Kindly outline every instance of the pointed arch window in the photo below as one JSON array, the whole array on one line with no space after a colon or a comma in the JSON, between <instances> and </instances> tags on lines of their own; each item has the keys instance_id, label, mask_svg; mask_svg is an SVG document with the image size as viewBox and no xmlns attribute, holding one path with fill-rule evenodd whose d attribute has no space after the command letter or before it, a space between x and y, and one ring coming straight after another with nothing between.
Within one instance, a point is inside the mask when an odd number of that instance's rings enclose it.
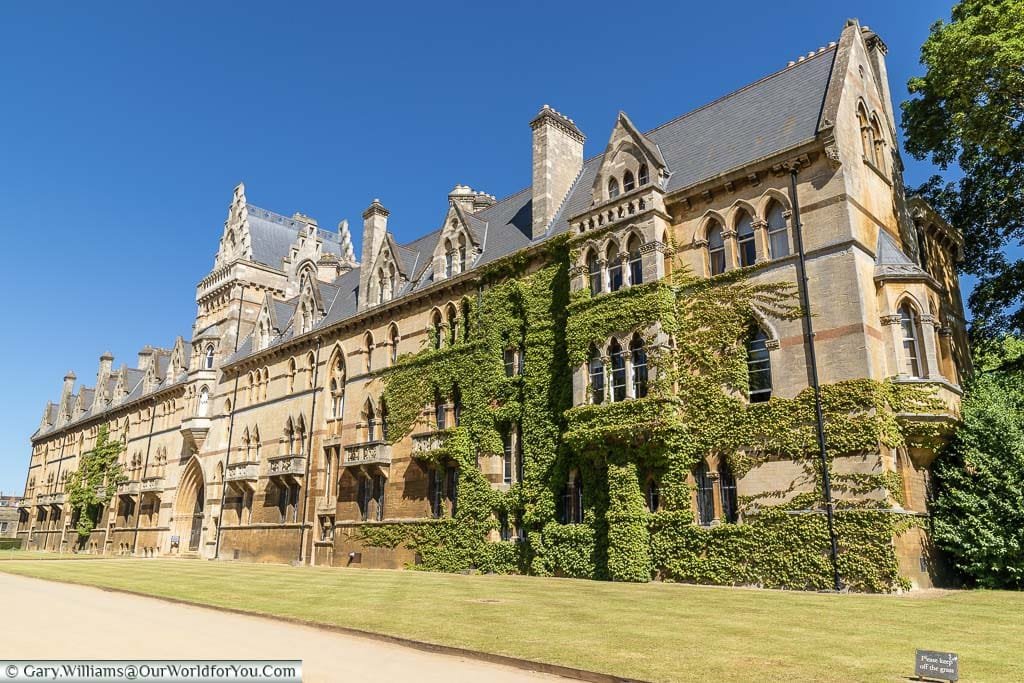
<instances>
[{"instance_id":1,"label":"pointed arch window","mask_svg":"<svg viewBox=\"0 0 1024 683\"><path fill-rule=\"evenodd\" d=\"M760 327L754 327L750 329L747 345L749 387L748 392L748 398L750 403L766 402L770 399L772 391L772 380L770 356L767 346L768 336Z\"/></svg>"},{"instance_id":2,"label":"pointed arch window","mask_svg":"<svg viewBox=\"0 0 1024 683\"><path fill-rule=\"evenodd\" d=\"M611 199L618 197L620 193L619 184L616 178L612 177L608 181L607 185L608 191L608 197Z\"/></svg>"},{"instance_id":3,"label":"pointed arch window","mask_svg":"<svg viewBox=\"0 0 1024 683\"><path fill-rule=\"evenodd\" d=\"M745 211L741 211L736 222L737 243L741 268L754 265L756 261L756 248L752 217Z\"/></svg>"},{"instance_id":4,"label":"pointed arch window","mask_svg":"<svg viewBox=\"0 0 1024 683\"><path fill-rule=\"evenodd\" d=\"M289 417L286 422L286 423L283 435L287 450L287 454L291 454L295 453L295 432L291 418Z\"/></svg>"},{"instance_id":5,"label":"pointed arch window","mask_svg":"<svg viewBox=\"0 0 1024 683\"><path fill-rule=\"evenodd\" d=\"M446 239L444 247L445 253L445 277L451 277L453 273L453 269L454 249L450 239Z\"/></svg>"},{"instance_id":6,"label":"pointed arch window","mask_svg":"<svg viewBox=\"0 0 1024 683\"><path fill-rule=\"evenodd\" d=\"M713 484L707 464L702 461L697 467L694 474L696 489L698 523L703 526L707 526L711 524L714 518L713 488Z\"/></svg>"},{"instance_id":7,"label":"pointed arch window","mask_svg":"<svg viewBox=\"0 0 1024 683\"><path fill-rule=\"evenodd\" d=\"M434 403L434 413L436 429L439 431L443 430L447 428L446 411L446 406L444 399L439 390L435 390Z\"/></svg>"},{"instance_id":8,"label":"pointed arch window","mask_svg":"<svg viewBox=\"0 0 1024 683\"><path fill-rule=\"evenodd\" d=\"M857 114L858 124L861 132L862 152L864 160L873 163L874 157L874 143L872 127L869 122L866 110L862 102L858 105Z\"/></svg>"},{"instance_id":9,"label":"pointed arch window","mask_svg":"<svg viewBox=\"0 0 1024 683\"><path fill-rule=\"evenodd\" d=\"M197 417L205 417L208 413L210 393L208 387L204 386L200 389L197 412Z\"/></svg>"},{"instance_id":10,"label":"pointed arch window","mask_svg":"<svg viewBox=\"0 0 1024 683\"><path fill-rule=\"evenodd\" d=\"M433 340L434 348L438 350L442 348L443 342L442 315L436 308L432 314L431 322L433 334Z\"/></svg>"},{"instance_id":11,"label":"pointed arch window","mask_svg":"<svg viewBox=\"0 0 1024 683\"><path fill-rule=\"evenodd\" d=\"M371 332L367 332L364 337L365 370L367 373L371 372L373 368L372 357L374 346L374 340Z\"/></svg>"},{"instance_id":12,"label":"pointed arch window","mask_svg":"<svg viewBox=\"0 0 1024 683\"><path fill-rule=\"evenodd\" d=\"M385 301L385 278L383 268L378 269L377 277L378 299L377 303L382 305Z\"/></svg>"},{"instance_id":13,"label":"pointed arch window","mask_svg":"<svg viewBox=\"0 0 1024 683\"><path fill-rule=\"evenodd\" d=\"M213 369L214 365L214 358L215 354L214 347L212 344L206 347L204 365L205 369Z\"/></svg>"},{"instance_id":14,"label":"pointed arch window","mask_svg":"<svg viewBox=\"0 0 1024 683\"><path fill-rule=\"evenodd\" d=\"M599 259L596 253L593 249L589 249L586 257L586 261L588 272L590 291L592 295L596 295L602 291L602 277Z\"/></svg>"},{"instance_id":15,"label":"pointed arch window","mask_svg":"<svg viewBox=\"0 0 1024 683\"><path fill-rule=\"evenodd\" d=\"M449 342L452 346L456 343L458 326L457 322L457 312L455 306L449 303L446 309L446 313L448 329Z\"/></svg>"},{"instance_id":16,"label":"pointed arch window","mask_svg":"<svg viewBox=\"0 0 1024 683\"><path fill-rule=\"evenodd\" d=\"M636 188L635 178L631 170L627 170L623 177L623 192L628 192Z\"/></svg>"},{"instance_id":17,"label":"pointed arch window","mask_svg":"<svg viewBox=\"0 0 1024 683\"><path fill-rule=\"evenodd\" d=\"M788 227L783 208L779 202L773 200L769 204L766 214L766 219L768 230L770 257L774 259L782 258L790 254Z\"/></svg>"},{"instance_id":18,"label":"pointed arch window","mask_svg":"<svg viewBox=\"0 0 1024 683\"><path fill-rule=\"evenodd\" d=\"M471 309L471 305L468 298L462 298L460 315L462 331L462 338L464 341L470 339Z\"/></svg>"},{"instance_id":19,"label":"pointed arch window","mask_svg":"<svg viewBox=\"0 0 1024 683\"><path fill-rule=\"evenodd\" d=\"M367 441L372 442L377 440L377 417L372 402L367 398L365 409L365 419L367 426Z\"/></svg>"},{"instance_id":20,"label":"pointed arch window","mask_svg":"<svg viewBox=\"0 0 1024 683\"><path fill-rule=\"evenodd\" d=\"M392 366L396 364L398 360L399 340L400 339L397 326L393 324L391 325L389 332L390 362Z\"/></svg>"},{"instance_id":21,"label":"pointed arch window","mask_svg":"<svg viewBox=\"0 0 1024 683\"><path fill-rule=\"evenodd\" d=\"M903 365L903 374L912 378L919 378L923 376L921 359L919 354L920 346L920 322L916 311L908 302L904 302L899 310L902 339Z\"/></svg>"},{"instance_id":22,"label":"pointed arch window","mask_svg":"<svg viewBox=\"0 0 1024 683\"><path fill-rule=\"evenodd\" d=\"M297 369L294 357L288 361L288 377L287 388L289 395L295 391L295 382Z\"/></svg>"},{"instance_id":23,"label":"pointed arch window","mask_svg":"<svg viewBox=\"0 0 1024 683\"><path fill-rule=\"evenodd\" d=\"M387 441L388 437L388 410L386 402L382 395L380 402L380 431L382 440Z\"/></svg>"},{"instance_id":24,"label":"pointed arch window","mask_svg":"<svg viewBox=\"0 0 1024 683\"><path fill-rule=\"evenodd\" d=\"M641 243L639 237L634 234L630 238L627 244L627 249L629 261L630 285L635 286L643 283L643 268L641 252Z\"/></svg>"},{"instance_id":25,"label":"pointed arch window","mask_svg":"<svg viewBox=\"0 0 1024 683\"><path fill-rule=\"evenodd\" d=\"M590 383L591 404L599 404L603 403L605 394L605 383L604 364L598 349L592 345L588 364L588 368Z\"/></svg>"},{"instance_id":26,"label":"pointed arch window","mask_svg":"<svg viewBox=\"0 0 1024 683\"><path fill-rule=\"evenodd\" d=\"M454 385L452 393L453 407L453 414L454 426L457 427L461 426L462 409L463 409L461 392L458 385Z\"/></svg>"},{"instance_id":27,"label":"pointed arch window","mask_svg":"<svg viewBox=\"0 0 1024 683\"><path fill-rule=\"evenodd\" d=\"M625 359L622 348L618 340L613 338L609 347L609 353L611 369L611 397L613 402L625 400L626 396L626 378Z\"/></svg>"},{"instance_id":28,"label":"pointed arch window","mask_svg":"<svg viewBox=\"0 0 1024 683\"><path fill-rule=\"evenodd\" d=\"M647 396L648 390L648 375L647 356L643 340L638 333L633 336L630 345L630 349L632 365L632 378L633 394L635 398L643 398Z\"/></svg>"},{"instance_id":29,"label":"pointed arch window","mask_svg":"<svg viewBox=\"0 0 1024 683\"><path fill-rule=\"evenodd\" d=\"M886 170L884 155L884 138L878 117L873 114L870 120L872 141L873 145L871 157L876 167L883 172Z\"/></svg>"},{"instance_id":30,"label":"pointed arch window","mask_svg":"<svg viewBox=\"0 0 1024 683\"><path fill-rule=\"evenodd\" d=\"M342 419L344 411L345 383L346 379L344 362L340 349L331 370L331 381L330 385L331 393L332 417L336 419Z\"/></svg>"},{"instance_id":31,"label":"pointed arch window","mask_svg":"<svg viewBox=\"0 0 1024 683\"><path fill-rule=\"evenodd\" d=\"M643 186L649 183L649 173L647 164L642 164L639 169L638 174L638 180L639 186Z\"/></svg>"},{"instance_id":32,"label":"pointed arch window","mask_svg":"<svg viewBox=\"0 0 1024 683\"><path fill-rule=\"evenodd\" d=\"M613 292L617 291L623 287L623 277L622 262L620 258L618 245L613 242L608 245L606 253L606 261L608 265L608 274L609 290Z\"/></svg>"},{"instance_id":33,"label":"pointed arch window","mask_svg":"<svg viewBox=\"0 0 1024 683\"><path fill-rule=\"evenodd\" d=\"M464 234L460 234L458 240L458 254L459 272L465 272L467 268L467 248L465 236Z\"/></svg>"},{"instance_id":34,"label":"pointed arch window","mask_svg":"<svg viewBox=\"0 0 1024 683\"><path fill-rule=\"evenodd\" d=\"M726 256L722 225L714 221L709 227L707 235L710 273L712 276L724 273L726 269Z\"/></svg>"},{"instance_id":35,"label":"pointed arch window","mask_svg":"<svg viewBox=\"0 0 1024 683\"><path fill-rule=\"evenodd\" d=\"M725 523L736 523L738 520L738 504L736 480L730 468L727 463L722 462L719 467L719 474L718 479L722 512L722 521Z\"/></svg>"}]
</instances>

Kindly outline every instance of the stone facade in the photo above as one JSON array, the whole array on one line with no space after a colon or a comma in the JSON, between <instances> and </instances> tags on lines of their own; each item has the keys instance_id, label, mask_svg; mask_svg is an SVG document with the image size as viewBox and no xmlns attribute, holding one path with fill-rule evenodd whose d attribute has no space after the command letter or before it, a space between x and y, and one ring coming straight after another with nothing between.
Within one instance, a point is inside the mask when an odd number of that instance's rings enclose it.
<instances>
[{"instance_id":1,"label":"stone facade","mask_svg":"<svg viewBox=\"0 0 1024 683\"><path fill-rule=\"evenodd\" d=\"M884 64L885 46L875 34L850 21L839 41L754 84L645 134L620 113L602 155L583 160L583 134L572 120L545 105L532 123L532 185L501 201L460 184L450 193L439 229L404 245L388 229L389 211L376 199L363 214L362 248L357 262L346 221L333 233L306 215L281 216L250 205L242 184L235 189L213 269L196 287L197 314L191 340L177 339L171 348L144 348L134 366L115 369L110 354L101 356L94 387L81 387L69 372L59 401L48 405L33 443L18 532L31 548L335 565L399 567L418 561L412 550L366 547L356 531L365 524L416 522L433 516L431 472L415 455L430 450L441 420L453 420L454 405L428 406L410 435L387 439L382 375L401 355L417 353L464 324L465 303L480 294L485 267L514 257L542 267L545 241L566 235L571 247L571 289L609 293L688 271L702 277L751 265L753 282L798 281L790 177L795 172L820 378L825 383L862 378L934 385L955 420L962 378L971 370L956 269L961 237L920 200L906 199ZM94 442L101 424L123 445L127 476L89 538L77 540L63 489L64 479ZM903 502L891 501L893 514L925 515L931 450L880 447L874 455L836 459L835 472L902 474ZM808 386L807 344L800 321L766 319L760 321L773 396L792 398ZM792 462L777 459L760 465L736 482L742 496L789 487L799 476ZM917 530L895 541L903 573L916 585L931 585L924 537ZM572 368L574 405L594 400L590 366ZM506 485L498 458L479 464L496 489ZM710 524L723 522L721 494L715 488ZM672 343L656 326L645 337L656 346ZM528 348L511 349L507 363L516 364ZM611 352L612 339L599 351L605 364ZM630 381L622 399L638 398Z\"/></svg>"}]
</instances>

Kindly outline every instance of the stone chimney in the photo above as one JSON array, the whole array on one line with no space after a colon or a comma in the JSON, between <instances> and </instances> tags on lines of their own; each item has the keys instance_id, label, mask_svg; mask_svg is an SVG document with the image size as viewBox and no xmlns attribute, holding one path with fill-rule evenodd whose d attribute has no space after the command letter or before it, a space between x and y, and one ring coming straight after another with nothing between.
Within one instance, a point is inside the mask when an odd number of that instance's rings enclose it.
<instances>
[{"instance_id":1,"label":"stone chimney","mask_svg":"<svg viewBox=\"0 0 1024 683\"><path fill-rule=\"evenodd\" d=\"M151 363L154 352L153 348L147 344L138 352L137 361L137 368L141 370L146 371Z\"/></svg>"},{"instance_id":2,"label":"stone chimney","mask_svg":"<svg viewBox=\"0 0 1024 683\"><path fill-rule=\"evenodd\" d=\"M536 117L531 122L532 134L532 238L536 240L544 236L551 221L560 208L575 180L582 169L585 137L572 120L545 104Z\"/></svg>"},{"instance_id":3,"label":"stone chimney","mask_svg":"<svg viewBox=\"0 0 1024 683\"><path fill-rule=\"evenodd\" d=\"M71 395L76 380L76 376L74 372L69 370L67 374L64 376L63 383L63 387L61 397L61 405L65 406L66 398Z\"/></svg>"},{"instance_id":4,"label":"stone chimney","mask_svg":"<svg viewBox=\"0 0 1024 683\"><path fill-rule=\"evenodd\" d=\"M387 230L387 220L390 212L375 198L363 214L364 219L362 241L360 282L358 300L358 310L364 310L368 304L367 293L371 275L369 271L384 240Z\"/></svg>"},{"instance_id":5,"label":"stone chimney","mask_svg":"<svg viewBox=\"0 0 1024 683\"><path fill-rule=\"evenodd\" d=\"M100 356L96 383L97 393L100 389L101 385L105 378L109 377L112 369L112 362L114 358L112 354L109 351Z\"/></svg>"}]
</instances>

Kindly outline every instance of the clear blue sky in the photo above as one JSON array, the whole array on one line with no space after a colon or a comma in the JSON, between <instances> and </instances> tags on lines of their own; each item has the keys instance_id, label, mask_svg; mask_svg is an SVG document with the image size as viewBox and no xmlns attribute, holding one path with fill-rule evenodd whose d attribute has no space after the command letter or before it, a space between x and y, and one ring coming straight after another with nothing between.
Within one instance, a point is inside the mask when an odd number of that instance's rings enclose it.
<instances>
[{"instance_id":1,"label":"clear blue sky","mask_svg":"<svg viewBox=\"0 0 1024 683\"><path fill-rule=\"evenodd\" d=\"M920 71L918 51L933 20L948 17L951 1L761 2L666 3L383 3L208 3L1 3L0 13L0 217L8 314L0 343L0 490L21 493L33 433L47 400L57 400L68 368L92 385L99 355L107 350L131 365L142 344L170 346L177 334L188 337L194 314L194 286L210 269L234 184L244 179L250 202L287 215L300 210L332 229L345 217L358 229L361 212L375 196L391 210L390 226L402 241L436 228L446 208L446 193L459 181L501 197L527 186L530 174L530 119L545 102L573 117L588 136L587 156L602 151L618 110L626 110L641 129L648 129L785 66L787 61L836 39L848 15L877 30L890 47L888 66L894 98L904 99L906 78ZM932 171L908 158L907 182L914 186Z\"/></svg>"}]
</instances>

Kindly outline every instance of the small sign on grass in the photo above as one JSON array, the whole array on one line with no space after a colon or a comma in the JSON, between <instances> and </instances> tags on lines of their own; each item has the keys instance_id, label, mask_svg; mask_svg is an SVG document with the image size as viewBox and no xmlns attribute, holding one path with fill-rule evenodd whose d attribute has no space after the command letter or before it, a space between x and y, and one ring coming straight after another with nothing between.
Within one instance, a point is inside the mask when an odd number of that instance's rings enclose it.
<instances>
[{"instance_id":1,"label":"small sign on grass","mask_svg":"<svg viewBox=\"0 0 1024 683\"><path fill-rule=\"evenodd\" d=\"M935 679L945 681L958 681L958 655L954 653L929 651L917 649L915 663L915 674L919 679L924 678Z\"/></svg>"}]
</instances>

